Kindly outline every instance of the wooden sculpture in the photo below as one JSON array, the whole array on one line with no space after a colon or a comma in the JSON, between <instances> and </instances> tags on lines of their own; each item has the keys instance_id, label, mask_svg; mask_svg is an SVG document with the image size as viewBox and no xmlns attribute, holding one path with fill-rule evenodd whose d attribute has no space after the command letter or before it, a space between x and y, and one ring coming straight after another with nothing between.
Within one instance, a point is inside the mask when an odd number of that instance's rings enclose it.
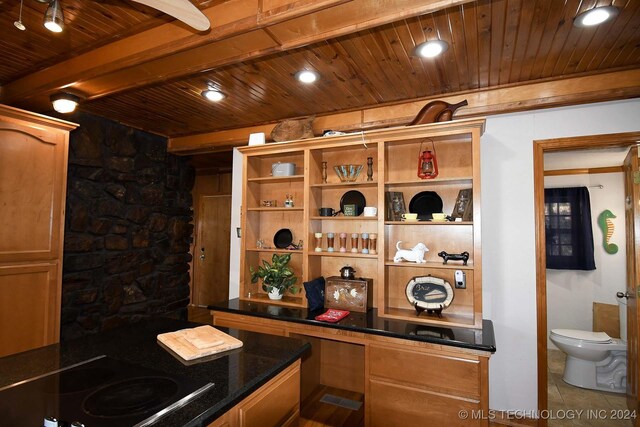
<instances>
[{"instance_id":1,"label":"wooden sculpture","mask_svg":"<svg viewBox=\"0 0 640 427\"><path fill-rule=\"evenodd\" d=\"M429 123L449 121L451 120L454 113L459 107L469 105L466 99L456 104L450 104L444 101L439 100L430 102L422 108L414 119L409 125L425 124Z\"/></svg>"},{"instance_id":2,"label":"wooden sculpture","mask_svg":"<svg viewBox=\"0 0 640 427\"><path fill-rule=\"evenodd\" d=\"M302 119L286 119L277 124L272 130L271 135L272 140L277 142L309 138L315 137L314 136L312 125L314 118L313 116Z\"/></svg>"}]
</instances>

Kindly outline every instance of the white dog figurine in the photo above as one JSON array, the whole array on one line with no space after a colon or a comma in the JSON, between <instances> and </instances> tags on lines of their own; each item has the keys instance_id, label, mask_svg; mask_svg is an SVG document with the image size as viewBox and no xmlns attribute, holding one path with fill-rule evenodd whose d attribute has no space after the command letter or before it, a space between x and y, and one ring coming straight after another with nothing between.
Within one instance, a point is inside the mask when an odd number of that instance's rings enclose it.
<instances>
[{"instance_id":1,"label":"white dog figurine","mask_svg":"<svg viewBox=\"0 0 640 427\"><path fill-rule=\"evenodd\" d=\"M400 245L403 241L398 241L396 245L397 251L394 257L393 262L399 262L403 260L418 263L426 263L426 260L424 258L425 253L429 251L425 244L419 243L411 249L401 249Z\"/></svg>"}]
</instances>

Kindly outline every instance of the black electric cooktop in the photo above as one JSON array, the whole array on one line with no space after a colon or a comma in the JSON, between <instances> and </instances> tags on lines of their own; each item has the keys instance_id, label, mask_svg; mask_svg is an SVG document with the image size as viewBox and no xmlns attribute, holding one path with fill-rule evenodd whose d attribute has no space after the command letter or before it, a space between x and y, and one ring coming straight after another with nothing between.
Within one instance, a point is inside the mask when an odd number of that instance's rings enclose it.
<instances>
[{"instance_id":1,"label":"black electric cooktop","mask_svg":"<svg viewBox=\"0 0 640 427\"><path fill-rule=\"evenodd\" d=\"M35 378L4 387L0 391L0 410L3 425L41 426L45 417L54 417L59 421L61 426L67 426L74 422L78 422L88 427L116 426L121 427L150 425L167 413L185 404L214 385L132 364L105 356L101 356L70 367Z\"/></svg>"}]
</instances>

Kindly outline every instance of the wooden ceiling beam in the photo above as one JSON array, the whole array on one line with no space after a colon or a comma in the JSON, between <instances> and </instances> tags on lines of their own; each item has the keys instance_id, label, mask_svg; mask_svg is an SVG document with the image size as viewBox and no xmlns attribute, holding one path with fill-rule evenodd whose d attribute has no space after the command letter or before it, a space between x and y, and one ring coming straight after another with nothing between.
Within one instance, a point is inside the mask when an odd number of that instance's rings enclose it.
<instances>
[{"instance_id":1,"label":"wooden ceiling beam","mask_svg":"<svg viewBox=\"0 0 640 427\"><path fill-rule=\"evenodd\" d=\"M545 80L522 85L514 85L449 94L441 97L425 98L401 103L327 115L317 117L313 123L314 133L319 136L324 129L347 131L364 130L406 124L412 120L420 109L428 102L439 99L452 103L467 99L470 106L459 109L456 113L456 118L468 118L536 109L640 97L640 69L630 69L594 75L588 75L557 80ZM192 154L222 151L247 144L250 133L264 132L268 138L276 123L262 125L173 138L169 138L168 151L177 154Z\"/></svg>"},{"instance_id":2,"label":"wooden ceiling beam","mask_svg":"<svg viewBox=\"0 0 640 427\"><path fill-rule=\"evenodd\" d=\"M210 33L200 35L172 23L163 25L115 42L24 77L4 86L0 98L0 102L38 110L48 107L48 95L63 89L83 95L89 100L144 86L192 75L199 72L289 49L368 28L470 2L471 0L327 0L320 1L304 0L231 0L203 11L213 23Z\"/></svg>"}]
</instances>

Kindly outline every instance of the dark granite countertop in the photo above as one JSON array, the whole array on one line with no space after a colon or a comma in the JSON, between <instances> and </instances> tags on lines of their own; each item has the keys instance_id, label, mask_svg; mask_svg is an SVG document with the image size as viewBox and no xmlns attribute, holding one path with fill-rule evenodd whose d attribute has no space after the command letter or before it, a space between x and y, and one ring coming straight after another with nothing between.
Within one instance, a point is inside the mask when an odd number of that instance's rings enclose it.
<instances>
[{"instance_id":1,"label":"dark granite countertop","mask_svg":"<svg viewBox=\"0 0 640 427\"><path fill-rule=\"evenodd\" d=\"M490 320L483 320L481 329L454 327L444 327L389 319L378 316L377 309L373 308L366 313L351 312L346 318L336 323L327 323L314 320L316 315L321 314L324 310L313 312L303 308L295 308L259 302L244 301L237 298L227 301L208 305L208 309L305 324L397 338L490 352L495 352L496 348L493 325Z\"/></svg>"},{"instance_id":2,"label":"dark granite countertop","mask_svg":"<svg viewBox=\"0 0 640 427\"><path fill-rule=\"evenodd\" d=\"M201 325L167 318L158 318L102 333L0 358L0 388L7 385L79 363L100 355L105 355L138 365L190 378L211 382L215 385L185 406L170 413L157 421L156 425L171 426L205 426L223 414L298 359L311 346L301 340L223 328L219 328L243 341L243 346L215 359L189 365L184 364L158 344L156 338L157 334Z\"/></svg>"}]
</instances>

